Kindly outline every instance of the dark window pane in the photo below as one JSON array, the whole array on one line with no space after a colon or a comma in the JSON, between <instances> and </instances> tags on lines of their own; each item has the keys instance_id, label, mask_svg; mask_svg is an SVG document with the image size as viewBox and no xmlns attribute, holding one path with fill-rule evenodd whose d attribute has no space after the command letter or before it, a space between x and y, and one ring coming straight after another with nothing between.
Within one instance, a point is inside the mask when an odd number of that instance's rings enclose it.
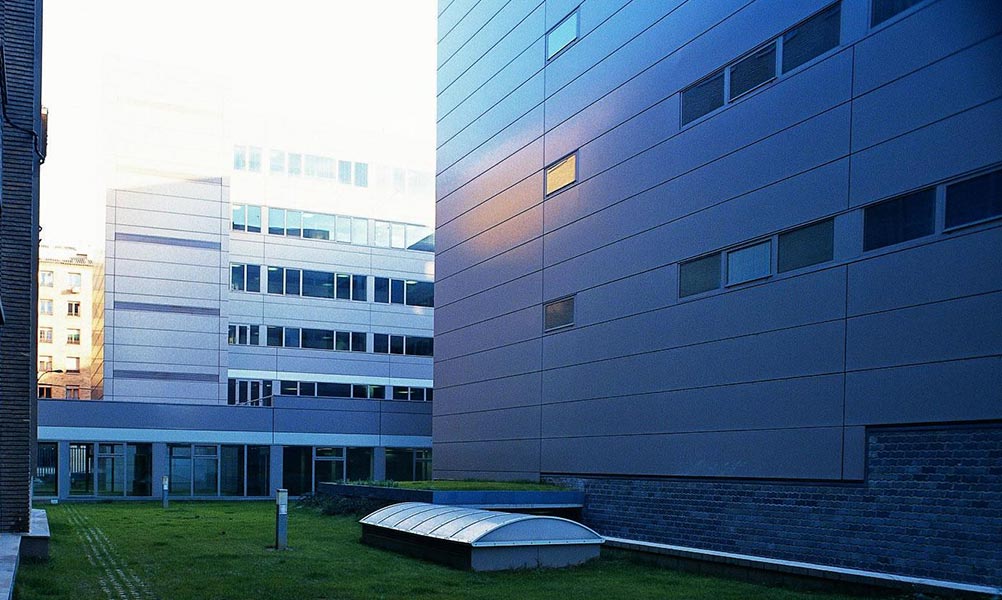
<instances>
[{"instance_id":1,"label":"dark window pane","mask_svg":"<svg viewBox=\"0 0 1002 600\"><path fill-rule=\"evenodd\" d=\"M340 332L336 332L336 336L335 349L341 351L350 351L350 339L351 335L350 332Z\"/></svg>"},{"instance_id":2,"label":"dark window pane","mask_svg":"<svg viewBox=\"0 0 1002 600\"><path fill-rule=\"evenodd\" d=\"M864 252L932 234L934 226L935 188L931 188L879 203L864 209Z\"/></svg>"},{"instance_id":3,"label":"dark window pane","mask_svg":"<svg viewBox=\"0 0 1002 600\"><path fill-rule=\"evenodd\" d=\"M730 99L734 99L738 96L766 82L775 77L776 65L776 52L775 43L773 42L736 63L730 69Z\"/></svg>"},{"instance_id":4,"label":"dark window pane","mask_svg":"<svg viewBox=\"0 0 1002 600\"><path fill-rule=\"evenodd\" d=\"M296 348L300 347L300 330L297 328L285 328L284 333L284 347Z\"/></svg>"},{"instance_id":5,"label":"dark window pane","mask_svg":"<svg viewBox=\"0 0 1002 600\"><path fill-rule=\"evenodd\" d=\"M298 382L294 381L281 381L280 386L280 395L287 395L294 396L298 395L299 391Z\"/></svg>"},{"instance_id":6,"label":"dark window pane","mask_svg":"<svg viewBox=\"0 0 1002 600\"><path fill-rule=\"evenodd\" d=\"M385 452L386 458L386 479L392 481L412 481L414 477L414 455L413 450L387 448Z\"/></svg>"},{"instance_id":7,"label":"dark window pane","mask_svg":"<svg viewBox=\"0 0 1002 600\"><path fill-rule=\"evenodd\" d=\"M405 290L404 281L400 280L394 279L390 281L391 287L391 303L399 304L403 304L405 300Z\"/></svg>"},{"instance_id":8,"label":"dark window pane","mask_svg":"<svg viewBox=\"0 0 1002 600\"><path fill-rule=\"evenodd\" d=\"M269 234L278 235L285 235L285 225L286 211L283 209L269 208L268 219L268 230Z\"/></svg>"},{"instance_id":9,"label":"dark window pane","mask_svg":"<svg viewBox=\"0 0 1002 600\"><path fill-rule=\"evenodd\" d=\"M249 328L249 345L260 345L260 327L256 325L250 325Z\"/></svg>"},{"instance_id":10,"label":"dark window pane","mask_svg":"<svg viewBox=\"0 0 1002 600\"><path fill-rule=\"evenodd\" d=\"M947 186L946 191L946 217L945 226L948 228L975 222L995 217L1002 216L1002 170Z\"/></svg>"},{"instance_id":11,"label":"dark window pane","mask_svg":"<svg viewBox=\"0 0 1002 600\"><path fill-rule=\"evenodd\" d=\"M354 384L352 386L352 398L364 399L368 398L368 386L364 385Z\"/></svg>"},{"instance_id":12,"label":"dark window pane","mask_svg":"<svg viewBox=\"0 0 1002 600\"><path fill-rule=\"evenodd\" d=\"M220 484L220 494L224 496L244 496L244 446L240 445L233 446L229 445L223 445L220 452L220 470L219 474Z\"/></svg>"},{"instance_id":13,"label":"dark window pane","mask_svg":"<svg viewBox=\"0 0 1002 600\"><path fill-rule=\"evenodd\" d=\"M269 480L270 474L270 448L267 446L248 446L246 463L247 467L246 483L248 496L266 496L270 494L270 484Z\"/></svg>"},{"instance_id":14,"label":"dark window pane","mask_svg":"<svg viewBox=\"0 0 1002 600\"><path fill-rule=\"evenodd\" d=\"M313 382L299 382L299 396L313 397L317 395L317 384Z\"/></svg>"},{"instance_id":15,"label":"dark window pane","mask_svg":"<svg viewBox=\"0 0 1002 600\"><path fill-rule=\"evenodd\" d=\"M679 297L684 297L718 288L720 284L720 253L680 264L679 275Z\"/></svg>"},{"instance_id":16,"label":"dark window pane","mask_svg":"<svg viewBox=\"0 0 1002 600\"><path fill-rule=\"evenodd\" d=\"M233 264L231 267L231 290L245 290L244 265Z\"/></svg>"},{"instance_id":17,"label":"dark window pane","mask_svg":"<svg viewBox=\"0 0 1002 600\"><path fill-rule=\"evenodd\" d=\"M285 294L290 295L300 295L300 287L301 271L297 269L285 269Z\"/></svg>"},{"instance_id":18,"label":"dark window pane","mask_svg":"<svg viewBox=\"0 0 1002 600\"><path fill-rule=\"evenodd\" d=\"M284 294L284 269L279 267L267 267L267 291L271 294Z\"/></svg>"},{"instance_id":19,"label":"dark window pane","mask_svg":"<svg viewBox=\"0 0 1002 600\"><path fill-rule=\"evenodd\" d=\"M425 337L407 336L405 344L405 352L407 355L420 356L433 356L433 338Z\"/></svg>"},{"instance_id":20,"label":"dark window pane","mask_svg":"<svg viewBox=\"0 0 1002 600\"><path fill-rule=\"evenodd\" d=\"M336 297L339 299L351 299L351 276L346 274L336 274Z\"/></svg>"},{"instance_id":21,"label":"dark window pane","mask_svg":"<svg viewBox=\"0 0 1002 600\"><path fill-rule=\"evenodd\" d=\"M246 265L246 291L253 292L260 292L261 274L261 269L260 265Z\"/></svg>"},{"instance_id":22,"label":"dark window pane","mask_svg":"<svg viewBox=\"0 0 1002 600\"><path fill-rule=\"evenodd\" d=\"M381 334L375 333L373 336L373 353L389 353L389 338L388 334Z\"/></svg>"},{"instance_id":23,"label":"dark window pane","mask_svg":"<svg viewBox=\"0 0 1002 600\"><path fill-rule=\"evenodd\" d=\"M283 328L279 327L267 326L267 338L266 342L268 346L277 347L281 347L283 344Z\"/></svg>"},{"instance_id":24,"label":"dark window pane","mask_svg":"<svg viewBox=\"0 0 1002 600\"><path fill-rule=\"evenodd\" d=\"M423 402L425 399L424 394L425 390L424 388L412 387L411 392L410 401L416 401Z\"/></svg>"},{"instance_id":25,"label":"dark window pane","mask_svg":"<svg viewBox=\"0 0 1002 600\"><path fill-rule=\"evenodd\" d=\"M327 460L319 459L315 461L315 477L318 484L328 482L336 482L343 481L344 477L344 466L345 464L343 460ZM317 449L318 456L321 449Z\"/></svg>"},{"instance_id":26,"label":"dark window pane","mask_svg":"<svg viewBox=\"0 0 1002 600\"><path fill-rule=\"evenodd\" d=\"M369 399L385 399L385 386L375 386L369 385Z\"/></svg>"},{"instance_id":27,"label":"dark window pane","mask_svg":"<svg viewBox=\"0 0 1002 600\"><path fill-rule=\"evenodd\" d=\"M228 325L228 344L232 345L237 343L237 325Z\"/></svg>"},{"instance_id":28,"label":"dark window pane","mask_svg":"<svg viewBox=\"0 0 1002 600\"><path fill-rule=\"evenodd\" d=\"M367 350L366 345L366 333L362 332L351 332L351 351L356 352L364 352Z\"/></svg>"},{"instance_id":29,"label":"dark window pane","mask_svg":"<svg viewBox=\"0 0 1002 600\"><path fill-rule=\"evenodd\" d=\"M302 270L302 296L326 298L334 298L334 273L306 270Z\"/></svg>"},{"instance_id":30,"label":"dark window pane","mask_svg":"<svg viewBox=\"0 0 1002 600\"><path fill-rule=\"evenodd\" d=\"M334 348L334 339L333 332L329 330L302 328L302 348L325 349L330 350Z\"/></svg>"},{"instance_id":31,"label":"dark window pane","mask_svg":"<svg viewBox=\"0 0 1002 600\"><path fill-rule=\"evenodd\" d=\"M408 281L406 284L406 304L414 306L434 307L434 284L430 282L424 282Z\"/></svg>"},{"instance_id":32,"label":"dark window pane","mask_svg":"<svg viewBox=\"0 0 1002 600\"><path fill-rule=\"evenodd\" d=\"M385 303L389 303L389 279L381 277L374 277L374 302Z\"/></svg>"},{"instance_id":33,"label":"dark window pane","mask_svg":"<svg viewBox=\"0 0 1002 600\"><path fill-rule=\"evenodd\" d=\"M782 65L783 71L787 72L838 46L840 41L840 3L836 3L784 34L783 39L783 52Z\"/></svg>"},{"instance_id":34,"label":"dark window pane","mask_svg":"<svg viewBox=\"0 0 1002 600\"><path fill-rule=\"evenodd\" d=\"M283 470L283 487L288 490L289 496L297 496L312 492L313 487L312 482L313 472L312 447L305 447L285 446L283 450L282 464Z\"/></svg>"},{"instance_id":35,"label":"dark window pane","mask_svg":"<svg viewBox=\"0 0 1002 600\"><path fill-rule=\"evenodd\" d=\"M326 397L351 398L351 384L319 382L317 385L317 397Z\"/></svg>"},{"instance_id":36,"label":"dark window pane","mask_svg":"<svg viewBox=\"0 0 1002 600\"><path fill-rule=\"evenodd\" d=\"M724 76L722 70L681 92L682 116L682 124L684 125L715 110L724 105Z\"/></svg>"},{"instance_id":37,"label":"dark window pane","mask_svg":"<svg viewBox=\"0 0 1002 600\"><path fill-rule=\"evenodd\" d=\"M126 496L152 496L152 444L127 444L126 449Z\"/></svg>"},{"instance_id":38,"label":"dark window pane","mask_svg":"<svg viewBox=\"0 0 1002 600\"><path fill-rule=\"evenodd\" d=\"M830 219L781 234L778 239L778 271L783 272L829 261L833 259L833 220Z\"/></svg>"},{"instance_id":39,"label":"dark window pane","mask_svg":"<svg viewBox=\"0 0 1002 600\"><path fill-rule=\"evenodd\" d=\"M399 336L394 335L390 337L390 354L404 354L404 336Z\"/></svg>"},{"instance_id":40,"label":"dark window pane","mask_svg":"<svg viewBox=\"0 0 1002 600\"><path fill-rule=\"evenodd\" d=\"M916 4L923 0L872 0L871 26L876 26Z\"/></svg>"},{"instance_id":41,"label":"dark window pane","mask_svg":"<svg viewBox=\"0 0 1002 600\"><path fill-rule=\"evenodd\" d=\"M191 496L191 491L192 461L191 448L189 445L171 445L169 448L169 495L178 495ZM72 455L72 445L71 447L71 457Z\"/></svg>"},{"instance_id":42,"label":"dark window pane","mask_svg":"<svg viewBox=\"0 0 1002 600\"><path fill-rule=\"evenodd\" d=\"M366 288L367 282L367 276L363 275L352 275L352 300L361 301L367 301L367 292Z\"/></svg>"},{"instance_id":43,"label":"dark window pane","mask_svg":"<svg viewBox=\"0 0 1002 600\"><path fill-rule=\"evenodd\" d=\"M404 386L393 386L393 400L409 400L409 388Z\"/></svg>"},{"instance_id":44,"label":"dark window pane","mask_svg":"<svg viewBox=\"0 0 1002 600\"><path fill-rule=\"evenodd\" d=\"M347 479L353 481L370 480L372 477L372 464L373 452L372 448L347 448Z\"/></svg>"},{"instance_id":45,"label":"dark window pane","mask_svg":"<svg viewBox=\"0 0 1002 600\"><path fill-rule=\"evenodd\" d=\"M425 396L426 396L425 400L428 402L432 402L433 400L433 388L427 388L426 391Z\"/></svg>"},{"instance_id":46,"label":"dark window pane","mask_svg":"<svg viewBox=\"0 0 1002 600\"><path fill-rule=\"evenodd\" d=\"M237 384L236 380L231 378L232 379L228 379L228 393L227 402L231 405L236 404L237 398Z\"/></svg>"},{"instance_id":47,"label":"dark window pane","mask_svg":"<svg viewBox=\"0 0 1002 600\"><path fill-rule=\"evenodd\" d=\"M567 298L557 301L548 303L544 305L544 330L549 330L574 324L574 298Z\"/></svg>"}]
</instances>

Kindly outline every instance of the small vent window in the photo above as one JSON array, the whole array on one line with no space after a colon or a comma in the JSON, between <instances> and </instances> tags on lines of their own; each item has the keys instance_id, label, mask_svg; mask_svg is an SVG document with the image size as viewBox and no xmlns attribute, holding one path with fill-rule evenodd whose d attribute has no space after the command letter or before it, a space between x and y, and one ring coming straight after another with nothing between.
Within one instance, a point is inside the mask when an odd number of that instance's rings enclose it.
<instances>
[{"instance_id":1,"label":"small vent window","mask_svg":"<svg viewBox=\"0 0 1002 600\"><path fill-rule=\"evenodd\" d=\"M548 61L578 38L578 12L574 11L556 26L547 34L546 43L547 60Z\"/></svg>"},{"instance_id":2,"label":"small vent window","mask_svg":"<svg viewBox=\"0 0 1002 600\"><path fill-rule=\"evenodd\" d=\"M946 215L945 228L951 228L1002 216L1002 169L987 174L950 185L946 187Z\"/></svg>"},{"instance_id":3,"label":"small vent window","mask_svg":"<svg viewBox=\"0 0 1002 600\"><path fill-rule=\"evenodd\" d=\"M701 81L689 87L681 93L682 115L682 125L689 123L723 106L724 102L724 75L722 69Z\"/></svg>"},{"instance_id":4,"label":"small vent window","mask_svg":"<svg viewBox=\"0 0 1002 600\"><path fill-rule=\"evenodd\" d=\"M573 325L574 321L574 298L570 297L545 304L544 309L544 329L547 331Z\"/></svg>"},{"instance_id":5,"label":"small vent window","mask_svg":"<svg viewBox=\"0 0 1002 600\"><path fill-rule=\"evenodd\" d=\"M935 188L930 188L875 204L864 209L864 252L875 249L930 235L934 230Z\"/></svg>"},{"instance_id":6,"label":"small vent window","mask_svg":"<svg viewBox=\"0 0 1002 600\"><path fill-rule=\"evenodd\" d=\"M545 184L547 196L559 190L572 184L576 181L576 154L572 154L548 167L546 170Z\"/></svg>"},{"instance_id":7,"label":"small vent window","mask_svg":"<svg viewBox=\"0 0 1002 600\"><path fill-rule=\"evenodd\" d=\"M784 34L783 39L783 47L782 68L784 73L804 64L839 45L840 41L840 22L841 18L840 3L836 3Z\"/></svg>"},{"instance_id":8,"label":"small vent window","mask_svg":"<svg viewBox=\"0 0 1002 600\"><path fill-rule=\"evenodd\" d=\"M833 260L834 223L832 218L824 221L796 229L779 235L778 240L778 272L784 272L809 266Z\"/></svg>"},{"instance_id":9,"label":"small vent window","mask_svg":"<svg viewBox=\"0 0 1002 600\"><path fill-rule=\"evenodd\" d=\"M721 270L721 262L720 253L682 263L679 270L679 298L684 297L720 288Z\"/></svg>"}]
</instances>

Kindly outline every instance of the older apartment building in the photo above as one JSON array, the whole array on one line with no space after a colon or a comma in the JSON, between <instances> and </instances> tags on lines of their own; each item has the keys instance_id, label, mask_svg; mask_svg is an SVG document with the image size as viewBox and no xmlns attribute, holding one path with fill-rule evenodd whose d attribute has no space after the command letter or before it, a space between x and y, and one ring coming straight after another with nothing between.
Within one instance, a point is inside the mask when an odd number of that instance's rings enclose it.
<instances>
[{"instance_id":1,"label":"older apartment building","mask_svg":"<svg viewBox=\"0 0 1002 600\"><path fill-rule=\"evenodd\" d=\"M586 492L585 522L607 536L689 548L976 584L999 584L1002 571L1002 318L1002 4L988 0L733 0L695 1L552 0L507 3L448 0L439 3L435 476L557 480Z\"/></svg>"}]
</instances>

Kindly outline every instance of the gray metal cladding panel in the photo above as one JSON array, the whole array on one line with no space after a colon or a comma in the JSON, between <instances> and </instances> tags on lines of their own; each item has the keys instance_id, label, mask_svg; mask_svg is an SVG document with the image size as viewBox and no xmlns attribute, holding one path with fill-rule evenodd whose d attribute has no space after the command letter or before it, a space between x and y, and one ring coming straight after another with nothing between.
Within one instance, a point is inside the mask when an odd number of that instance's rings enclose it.
<instances>
[{"instance_id":1,"label":"gray metal cladding panel","mask_svg":"<svg viewBox=\"0 0 1002 600\"><path fill-rule=\"evenodd\" d=\"M1002 292L934 303L852 318L847 323L847 368L851 370L892 366L1002 354L1002 307Z\"/></svg>"},{"instance_id":2,"label":"gray metal cladding panel","mask_svg":"<svg viewBox=\"0 0 1002 600\"><path fill-rule=\"evenodd\" d=\"M863 93L925 66L958 50L1002 31L1002 13L994 0L945 0L931 3L927 7L857 43L855 47L855 89L857 93Z\"/></svg>"},{"instance_id":3,"label":"gray metal cladding panel","mask_svg":"<svg viewBox=\"0 0 1002 600\"><path fill-rule=\"evenodd\" d=\"M848 268L849 282L848 309L850 315L881 311L969 295L980 294L1002 290L1002 270L996 267L1002 252L1002 226L978 232L959 231L952 237L905 251L885 254L850 264Z\"/></svg>"},{"instance_id":4,"label":"gray metal cladding panel","mask_svg":"<svg viewBox=\"0 0 1002 600\"><path fill-rule=\"evenodd\" d=\"M543 340L543 367L551 368L651 351L703 343L840 319L845 316L845 276L842 268L821 271L784 279L678 304L654 311L591 325L576 319L574 328L545 336ZM618 302L616 297L598 297L589 300L606 304ZM660 284L665 287L675 282L670 279ZM582 298L575 306L586 304Z\"/></svg>"},{"instance_id":5,"label":"gray metal cladding panel","mask_svg":"<svg viewBox=\"0 0 1002 600\"><path fill-rule=\"evenodd\" d=\"M542 125L543 108L541 104L509 125L502 131L452 165L444 168L436 178L436 188L443 194L451 193L478 177L485 167L496 165L543 135Z\"/></svg>"},{"instance_id":6,"label":"gray metal cladding panel","mask_svg":"<svg viewBox=\"0 0 1002 600\"><path fill-rule=\"evenodd\" d=\"M169 262L151 262L147 260L134 260L120 257L115 259L116 291L123 292L141 293L145 292L150 280L184 281L193 281L202 283L219 284L221 279L220 264L205 264L193 265ZM151 287L156 286L155 281ZM213 262L217 262L214 256Z\"/></svg>"},{"instance_id":7,"label":"gray metal cladding panel","mask_svg":"<svg viewBox=\"0 0 1002 600\"><path fill-rule=\"evenodd\" d=\"M372 403L372 410L336 410L324 409L276 410L274 416L274 431L308 433L369 434L378 433L380 421L376 404ZM322 402L322 398L317 401Z\"/></svg>"},{"instance_id":8,"label":"gray metal cladding panel","mask_svg":"<svg viewBox=\"0 0 1002 600\"><path fill-rule=\"evenodd\" d=\"M466 354L474 353L539 337L542 330L542 307L534 306L501 316L496 318L447 333L441 334L435 338L436 360L445 360Z\"/></svg>"},{"instance_id":9,"label":"gray metal cladding panel","mask_svg":"<svg viewBox=\"0 0 1002 600\"><path fill-rule=\"evenodd\" d=\"M724 185L723 199L776 181L784 176L770 177L755 173L742 175L741 170L748 170L749 164L789 176L830 162L847 155L850 111L847 105L820 114L785 130L770 128L759 135L750 135L741 143L736 142L730 131L730 120L739 118L738 105L719 114L716 118L700 124L658 146L578 184L575 188L581 199L577 204L560 206L560 202L547 201L546 230L551 231L583 216L672 180L696 173L721 160L726 160L716 174L717 186ZM731 177L739 177L735 182L756 181L756 185L742 188L740 183L731 182ZM578 160L583 173L589 169L586 155ZM711 194L718 188L712 185L707 192ZM775 156L784 156L784 161L775 161ZM723 158L733 151L733 157ZM782 162L787 164L770 166Z\"/></svg>"},{"instance_id":10,"label":"gray metal cladding panel","mask_svg":"<svg viewBox=\"0 0 1002 600\"><path fill-rule=\"evenodd\" d=\"M439 14L438 19L438 40L440 41L451 35L456 35L462 37L467 37L469 32L464 33L465 29L456 29L466 15L478 2L478 0L438 0L438 7ZM444 60L440 47L438 61Z\"/></svg>"},{"instance_id":11,"label":"gray metal cladding panel","mask_svg":"<svg viewBox=\"0 0 1002 600\"><path fill-rule=\"evenodd\" d=\"M542 239L540 238L511 249L466 270L462 272L440 278L436 283L436 305L443 306L478 293L488 288L495 287L531 273L542 267Z\"/></svg>"},{"instance_id":12,"label":"gray metal cladding panel","mask_svg":"<svg viewBox=\"0 0 1002 600\"><path fill-rule=\"evenodd\" d=\"M842 471L842 427L786 429L631 436L542 439L542 473L615 473L641 475L839 479Z\"/></svg>"},{"instance_id":13,"label":"gray metal cladding panel","mask_svg":"<svg viewBox=\"0 0 1002 600\"><path fill-rule=\"evenodd\" d=\"M156 404L114 401L90 402L44 400L39 402L39 425L53 427L74 427L207 430L232 431L271 431L271 416L270 411L247 407L214 406L183 404Z\"/></svg>"},{"instance_id":14,"label":"gray metal cladding panel","mask_svg":"<svg viewBox=\"0 0 1002 600\"><path fill-rule=\"evenodd\" d=\"M543 178L542 172L539 171L493 197L479 204L474 208L446 223L440 223L436 232L436 251L441 254L454 246L514 217L520 213L542 202Z\"/></svg>"},{"instance_id":15,"label":"gray metal cladding panel","mask_svg":"<svg viewBox=\"0 0 1002 600\"><path fill-rule=\"evenodd\" d=\"M105 390L107 395L113 397L115 402L125 401L188 404L195 403L221 404L225 402L225 398L220 402L220 393L218 384L213 381L161 381L141 379L124 379L116 377L113 372L105 381L114 381L114 388Z\"/></svg>"},{"instance_id":16,"label":"gray metal cladding panel","mask_svg":"<svg viewBox=\"0 0 1002 600\"><path fill-rule=\"evenodd\" d=\"M125 310L149 312L188 314L207 316L218 316L220 312L218 307L158 303L144 302L115 301L113 308L120 311Z\"/></svg>"},{"instance_id":17,"label":"gray metal cladding panel","mask_svg":"<svg viewBox=\"0 0 1002 600\"><path fill-rule=\"evenodd\" d=\"M643 393L835 373L843 369L844 322L834 322L788 329L668 350L618 358L569 367L543 371L543 398L553 401L571 400ZM449 381L449 377L442 377L441 382Z\"/></svg>"},{"instance_id":18,"label":"gray metal cladding panel","mask_svg":"<svg viewBox=\"0 0 1002 600\"><path fill-rule=\"evenodd\" d=\"M168 371L189 366L211 365L216 367L218 360L217 338L213 338L213 344L210 348L176 346L171 343L147 346L127 345L121 342L115 345L115 360L123 363L132 362L155 364L162 364Z\"/></svg>"},{"instance_id":19,"label":"gray metal cladding panel","mask_svg":"<svg viewBox=\"0 0 1002 600\"><path fill-rule=\"evenodd\" d=\"M525 14L530 13L538 4L527 2L518 3L517 10L513 10L503 2L476 2L457 24L455 28L445 29L438 45L438 56L437 65L439 72L447 71L449 64L456 60L461 66L468 66L479 57L485 48L490 48L516 27ZM537 36L541 34L542 22L540 22Z\"/></svg>"},{"instance_id":20,"label":"gray metal cladding panel","mask_svg":"<svg viewBox=\"0 0 1002 600\"><path fill-rule=\"evenodd\" d=\"M112 190L114 197L109 206L116 212L120 209L132 209L150 211L157 211L144 221L140 221L137 225L152 229L162 226L155 215L162 213L186 215L211 218L219 220L228 220L230 216L228 203L222 199L223 187L218 184L206 184L191 182L184 182L165 178L163 184L150 186L145 189ZM221 223L215 232L226 231L230 228ZM125 222L109 220L117 225L125 225Z\"/></svg>"},{"instance_id":21,"label":"gray metal cladding panel","mask_svg":"<svg viewBox=\"0 0 1002 600\"><path fill-rule=\"evenodd\" d=\"M542 415L542 437L600 436L803 427L841 426L843 417L843 387L841 374L829 375L640 395L615 397L544 405ZM436 428L442 422L436 419Z\"/></svg>"},{"instance_id":22,"label":"gray metal cladding panel","mask_svg":"<svg viewBox=\"0 0 1002 600\"><path fill-rule=\"evenodd\" d=\"M335 373L348 375L374 377L378 378L391 376L389 361L365 360L354 361L340 360L341 354L332 351L310 350L291 350L279 353L277 359L271 364L278 372L295 373Z\"/></svg>"},{"instance_id":23,"label":"gray metal cladding panel","mask_svg":"<svg viewBox=\"0 0 1002 600\"><path fill-rule=\"evenodd\" d=\"M677 265L670 265L579 291L575 296L575 308L574 315L575 323L581 325L590 324L615 319L627 314L632 314L659 309L677 301Z\"/></svg>"},{"instance_id":24,"label":"gray metal cladding panel","mask_svg":"<svg viewBox=\"0 0 1002 600\"><path fill-rule=\"evenodd\" d=\"M433 422L433 428L436 441L451 442L527 439L538 439L540 434L540 408L536 406L525 407L450 415L435 415Z\"/></svg>"},{"instance_id":25,"label":"gray metal cladding panel","mask_svg":"<svg viewBox=\"0 0 1002 600\"><path fill-rule=\"evenodd\" d=\"M444 273L455 273L485 261L509 249L541 236L543 227L543 206L538 205L485 231L463 243L436 254L436 265Z\"/></svg>"},{"instance_id":26,"label":"gray metal cladding panel","mask_svg":"<svg viewBox=\"0 0 1002 600\"><path fill-rule=\"evenodd\" d=\"M205 241L175 237L158 236L120 232L115 232L115 242L131 242L160 245L197 248L201 249L220 250L221 244L217 242Z\"/></svg>"},{"instance_id":27,"label":"gray metal cladding panel","mask_svg":"<svg viewBox=\"0 0 1002 600\"><path fill-rule=\"evenodd\" d=\"M558 229L550 228L545 238L545 258L548 265L567 260L585 251L622 241L608 251L633 244L648 247L650 252L667 262L688 258L785 227L831 214L845 208L848 183L848 159L841 159L819 166L768 160L773 148L760 148L756 145L737 155L722 159L691 173L580 218L562 213L577 210L564 203L562 195L546 203L546 222L579 218ZM810 197L812 202L790 202L790 198ZM754 169L744 168L750 162L758 166Z\"/></svg>"},{"instance_id":28,"label":"gray metal cladding panel","mask_svg":"<svg viewBox=\"0 0 1002 600\"><path fill-rule=\"evenodd\" d=\"M1002 60L1002 33L1000 35L923 68L854 100L853 107L853 148L865 148L966 109L1002 96L1002 75L996 67ZM949 90L949 93L929 93L930 90Z\"/></svg>"},{"instance_id":29,"label":"gray metal cladding panel","mask_svg":"<svg viewBox=\"0 0 1002 600\"><path fill-rule=\"evenodd\" d=\"M115 328L133 328L137 339L157 339L163 341L164 332L184 331L193 332L210 332L219 330L220 322L220 317L184 314L158 313L130 311L123 311L115 314Z\"/></svg>"},{"instance_id":30,"label":"gray metal cladding panel","mask_svg":"<svg viewBox=\"0 0 1002 600\"><path fill-rule=\"evenodd\" d=\"M907 191L975 169L1002 161L1002 137L998 124L1002 122L1002 100L997 100L927 126L910 133L854 154L851 187L851 196L854 206ZM908 168L900 168L903 155L908 157Z\"/></svg>"},{"instance_id":31,"label":"gray metal cladding panel","mask_svg":"<svg viewBox=\"0 0 1002 600\"><path fill-rule=\"evenodd\" d=\"M536 339L449 360L440 360L435 363L436 378L440 381L455 385L509 376L538 370L540 365L540 340Z\"/></svg>"},{"instance_id":32,"label":"gray metal cladding panel","mask_svg":"<svg viewBox=\"0 0 1002 600\"><path fill-rule=\"evenodd\" d=\"M379 431L381 435L424 436L432 436L432 419L430 414L386 413L382 413L379 420L380 427Z\"/></svg>"},{"instance_id":33,"label":"gray metal cladding panel","mask_svg":"<svg viewBox=\"0 0 1002 600\"><path fill-rule=\"evenodd\" d=\"M393 378L418 379L423 379L432 380L433 364L433 360L429 358L414 358L412 362L403 358L391 357L389 364L389 376Z\"/></svg>"},{"instance_id":34,"label":"gray metal cladding panel","mask_svg":"<svg viewBox=\"0 0 1002 600\"><path fill-rule=\"evenodd\" d=\"M436 387L433 410L436 416L442 415L457 414L482 410L501 409L522 406L537 406L540 402L540 376L537 372L492 380L461 385L452 385L444 388Z\"/></svg>"},{"instance_id":35,"label":"gray metal cladding panel","mask_svg":"<svg viewBox=\"0 0 1002 600\"><path fill-rule=\"evenodd\" d=\"M115 223L127 226L146 227L150 234L163 235L172 235L168 232L179 233L189 231L199 233L220 233L222 220L215 216L199 216L190 214L161 212L153 213L148 209L137 209L118 207L115 211ZM151 221L150 215L155 213L155 221Z\"/></svg>"},{"instance_id":36,"label":"gray metal cladding panel","mask_svg":"<svg viewBox=\"0 0 1002 600\"><path fill-rule=\"evenodd\" d=\"M443 196L442 190L437 190L439 199L436 208L438 223L445 223L514 185L514 184L540 170L542 166L543 141L538 139L501 162L485 170L482 174L448 196Z\"/></svg>"},{"instance_id":37,"label":"gray metal cladding panel","mask_svg":"<svg viewBox=\"0 0 1002 600\"><path fill-rule=\"evenodd\" d=\"M477 441L458 443L447 443L435 442L433 446L435 469L466 471L502 471L539 472L539 458L540 444L538 438L529 440L489 441Z\"/></svg>"},{"instance_id":38,"label":"gray metal cladding panel","mask_svg":"<svg viewBox=\"0 0 1002 600\"><path fill-rule=\"evenodd\" d=\"M542 272L537 272L484 291L435 309L435 330L438 335L528 307L538 305L542 300Z\"/></svg>"},{"instance_id":39,"label":"gray metal cladding panel","mask_svg":"<svg viewBox=\"0 0 1002 600\"><path fill-rule=\"evenodd\" d=\"M1002 356L990 357L847 373L846 379L846 423L862 425L899 423L995 420L1002 418Z\"/></svg>"}]
</instances>

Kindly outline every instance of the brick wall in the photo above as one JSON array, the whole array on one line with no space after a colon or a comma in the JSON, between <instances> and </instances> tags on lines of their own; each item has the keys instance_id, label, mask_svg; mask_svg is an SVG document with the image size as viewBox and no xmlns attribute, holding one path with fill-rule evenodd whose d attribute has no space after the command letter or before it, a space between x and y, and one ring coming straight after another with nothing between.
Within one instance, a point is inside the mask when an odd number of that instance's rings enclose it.
<instances>
[{"instance_id":1,"label":"brick wall","mask_svg":"<svg viewBox=\"0 0 1002 600\"><path fill-rule=\"evenodd\" d=\"M861 483L818 483L718 480L572 478L547 477L586 491L584 522L604 535L685 546L968 583L1002 585L1002 422L988 425L933 428L872 428L867 435L867 478Z\"/></svg>"},{"instance_id":2,"label":"brick wall","mask_svg":"<svg viewBox=\"0 0 1002 600\"><path fill-rule=\"evenodd\" d=\"M38 164L31 136L4 124L0 154L3 160L0 175L0 194L3 198L0 213L0 290L7 323L0 327L0 531L22 531L27 529L30 515L31 463L35 434L35 391L38 218ZM41 0L3 0L0 4L0 34L3 40L8 91L8 117L17 127L39 130L40 43L39 32Z\"/></svg>"}]
</instances>

